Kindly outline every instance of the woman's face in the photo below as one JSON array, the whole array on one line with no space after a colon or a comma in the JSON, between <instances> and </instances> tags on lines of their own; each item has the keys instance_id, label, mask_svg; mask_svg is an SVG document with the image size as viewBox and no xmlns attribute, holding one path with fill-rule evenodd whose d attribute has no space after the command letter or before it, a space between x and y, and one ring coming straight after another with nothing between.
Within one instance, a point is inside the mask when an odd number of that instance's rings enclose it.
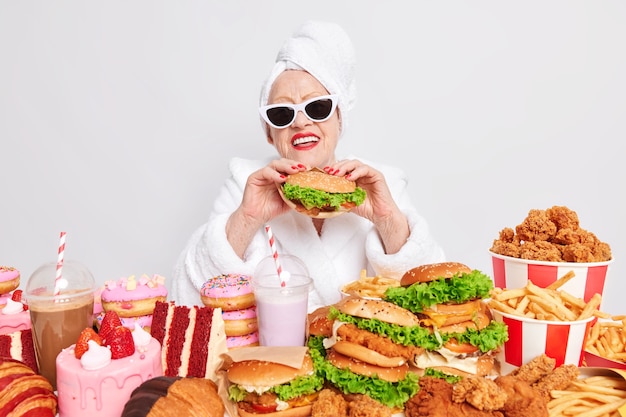
<instances>
[{"instance_id":1,"label":"woman's face","mask_svg":"<svg viewBox=\"0 0 626 417\"><path fill-rule=\"evenodd\" d=\"M269 126L268 142L276 148L281 157L295 160L311 167L324 167L335 162L335 150L338 142L341 126L337 109L330 118L323 122L314 122L301 112L297 114L293 123L286 128L280 129ZM330 94L315 77L304 71L296 70L288 70L279 75L272 86L268 99L268 104L285 103L298 104L312 98Z\"/></svg>"}]
</instances>

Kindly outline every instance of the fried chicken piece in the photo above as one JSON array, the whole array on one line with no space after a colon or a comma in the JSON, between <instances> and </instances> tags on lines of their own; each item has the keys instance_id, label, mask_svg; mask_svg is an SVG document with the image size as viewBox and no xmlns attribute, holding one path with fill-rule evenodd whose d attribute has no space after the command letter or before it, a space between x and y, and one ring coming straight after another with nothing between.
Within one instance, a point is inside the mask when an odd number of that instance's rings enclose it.
<instances>
[{"instance_id":1,"label":"fried chicken piece","mask_svg":"<svg viewBox=\"0 0 626 417\"><path fill-rule=\"evenodd\" d=\"M507 399L502 410L506 417L549 417L547 402L540 393L532 388L529 383L519 378L511 376L501 376L495 379L495 383L506 393Z\"/></svg>"},{"instance_id":2,"label":"fried chicken piece","mask_svg":"<svg viewBox=\"0 0 626 417\"><path fill-rule=\"evenodd\" d=\"M562 390L567 388L573 381L577 380L580 374L579 368L575 365L570 364L566 365L562 365L558 367L552 372L538 380L532 387L536 391L543 397L546 402L550 401L551 397L550 392L553 390Z\"/></svg>"},{"instance_id":3,"label":"fried chicken piece","mask_svg":"<svg viewBox=\"0 0 626 417\"><path fill-rule=\"evenodd\" d=\"M460 416L473 417L505 417L503 413L499 411L487 411L478 409L466 402L461 403L457 403L452 400L453 385L442 379L430 377L422 377L419 382L420 386L418 393L406 402L404 412L406 417L456 417Z\"/></svg>"},{"instance_id":4,"label":"fried chicken piece","mask_svg":"<svg viewBox=\"0 0 626 417\"><path fill-rule=\"evenodd\" d=\"M520 245L519 239L515 236L515 232L512 228L508 228L508 227L501 230L499 234L499 238L494 241L490 250L495 253L502 254L500 255L515 257L519 257Z\"/></svg>"},{"instance_id":5,"label":"fried chicken piece","mask_svg":"<svg viewBox=\"0 0 626 417\"><path fill-rule=\"evenodd\" d=\"M559 262L563 261L561 250L558 246L546 241L528 241L521 246L520 253L520 259L537 260Z\"/></svg>"},{"instance_id":6,"label":"fried chicken piece","mask_svg":"<svg viewBox=\"0 0 626 417\"><path fill-rule=\"evenodd\" d=\"M348 417L392 417L392 409L380 403L365 395L360 395L358 398L348 403Z\"/></svg>"},{"instance_id":7,"label":"fried chicken piece","mask_svg":"<svg viewBox=\"0 0 626 417\"><path fill-rule=\"evenodd\" d=\"M493 380L481 377L465 377L453 386L452 400L457 403L467 402L479 410L492 411L502 409L507 399L506 393L498 387Z\"/></svg>"},{"instance_id":8,"label":"fried chicken piece","mask_svg":"<svg viewBox=\"0 0 626 417\"><path fill-rule=\"evenodd\" d=\"M554 206L547 209L546 213L548 217L557 227L557 229L570 229L574 230L578 229L580 224L578 216L576 212L572 210L565 206Z\"/></svg>"},{"instance_id":9,"label":"fried chicken piece","mask_svg":"<svg viewBox=\"0 0 626 417\"><path fill-rule=\"evenodd\" d=\"M359 329L354 324L344 324L337 329L337 335L343 340L359 344L384 355L390 357L402 357L407 360L411 360L417 355L423 353L424 349L416 346L405 346L394 343L389 339L372 333L368 331Z\"/></svg>"},{"instance_id":10,"label":"fried chicken piece","mask_svg":"<svg viewBox=\"0 0 626 417\"><path fill-rule=\"evenodd\" d=\"M582 230L578 232L579 241L566 246L563 251L563 258L568 262L598 262L610 260L612 255L609 245L599 240L593 233Z\"/></svg>"},{"instance_id":11,"label":"fried chicken piece","mask_svg":"<svg viewBox=\"0 0 626 417\"><path fill-rule=\"evenodd\" d=\"M348 417L348 404L342 395L326 388L319 393L316 401L312 403L312 417Z\"/></svg>"},{"instance_id":12,"label":"fried chicken piece","mask_svg":"<svg viewBox=\"0 0 626 417\"><path fill-rule=\"evenodd\" d=\"M544 354L536 357L527 363L512 371L508 375L526 382L532 385L553 371L556 365L556 360Z\"/></svg>"},{"instance_id":13,"label":"fried chicken piece","mask_svg":"<svg viewBox=\"0 0 626 417\"><path fill-rule=\"evenodd\" d=\"M516 226L515 230L519 239L526 242L547 241L551 239L557 232L557 226L549 217L546 210L531 209L522 223Z\"/></svg>"}]
</instances>

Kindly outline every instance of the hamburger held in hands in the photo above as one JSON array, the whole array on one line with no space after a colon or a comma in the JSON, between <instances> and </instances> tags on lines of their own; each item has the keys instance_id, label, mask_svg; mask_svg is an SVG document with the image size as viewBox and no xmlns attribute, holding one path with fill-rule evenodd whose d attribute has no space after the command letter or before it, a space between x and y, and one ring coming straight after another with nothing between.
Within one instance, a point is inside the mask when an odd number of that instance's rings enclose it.
<instances>
[{"instance_id":1,"label":"hamburger held in hands","mask_svg":"<svg viewBox=\"0 0 626 417\"><path fill-rule=\"evenodd\" d=\"M280 194L288 205L299 212L314 218L328 218L344 213L363 203L366 197L366 192L361 188L356 186L355 182L342 177L328 174L318 168L289 175L279 190Z\"/></svg>"},{"instance_id":2,"label":"hamburger held in hands","mask_svg":"<svg viewBox=\"0 0 626 417\"><path fill-rule=\"evenodd\" d=\"M430 333L436 337L437 343L422 345L426 350L415 358L415 364L419 369L434 368L447 373L462 375L466 374L485 375L491 373L495 360L495 353L509 337L506 325L493 320L484 299L489 298L493 283L490 277L461 263L453 262L445 262L419 266L406 272L401 280L401 287L390 288L385 292L384 299L413 312L419 319L421 326L428 329Z\"/></svg>"}]
</instances>

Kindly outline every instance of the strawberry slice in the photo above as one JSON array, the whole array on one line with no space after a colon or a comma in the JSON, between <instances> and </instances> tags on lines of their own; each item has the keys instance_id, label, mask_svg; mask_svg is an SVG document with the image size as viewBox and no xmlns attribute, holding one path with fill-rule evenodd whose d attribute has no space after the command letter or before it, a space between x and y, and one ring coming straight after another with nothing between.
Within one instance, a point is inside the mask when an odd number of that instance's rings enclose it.
<instances>
[{"instance_id":1,"label":"strawberry slice","mask_svg":"<svg viewBox=\"0 0 626 417\"><path fill-rule=\"evenodd\" d=\"M109 340L108 342L109 337L109 333L114 329L122 325L121 321L118 315L115 311L107 311L104 316L99 330L99 334L102 340L104 345L110 345Z\"/></svg>"},{"instance_id":2,"label":"strawberry slice","mask_svg":"<svg viewBox=\"0 0 626 417\"><path fill-rule=\"evenodd\" d=\"M121 325L112 330L111 332L107 337L107 341L111 351L111 359L118 359L130 356L135 352L135 346L131 330Z\"/></svg>"},{"instance_id":3,"label":"strawberry slice","mask_svg":"<svg viewBox=\"0 0 626 417\"><path fill-rule=\"evenodd\" d=\"M75 345L75 358L80 359L84 353L88 350L88 341L91 340L95 341L97 344L102 345L102 341L99 335L91 328L85 328L81 333Z\"/></svg>"}]
</instances>

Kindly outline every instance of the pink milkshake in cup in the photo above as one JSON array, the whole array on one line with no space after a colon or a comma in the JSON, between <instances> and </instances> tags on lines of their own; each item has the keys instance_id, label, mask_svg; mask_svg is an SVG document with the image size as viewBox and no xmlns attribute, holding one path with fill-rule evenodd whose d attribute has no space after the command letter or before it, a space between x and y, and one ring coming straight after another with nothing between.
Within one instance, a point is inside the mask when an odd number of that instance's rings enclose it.
<instances>
[{"instance_id":1,"label":"pink milkshake in cup","mask_svg":"<svg viewBox=\"0 0 626 417\"><path fill-rule=\"evenodd\" d=\"M251 280L256 302L260 346L303 346L305 342L307 318L308 294L312 287L312 280L306 267L299 258L289 255L280 255L280 262L282 271L279 279L274 258L270 256L263 259L258 265Z\"/></svg>"}]
</instances>

